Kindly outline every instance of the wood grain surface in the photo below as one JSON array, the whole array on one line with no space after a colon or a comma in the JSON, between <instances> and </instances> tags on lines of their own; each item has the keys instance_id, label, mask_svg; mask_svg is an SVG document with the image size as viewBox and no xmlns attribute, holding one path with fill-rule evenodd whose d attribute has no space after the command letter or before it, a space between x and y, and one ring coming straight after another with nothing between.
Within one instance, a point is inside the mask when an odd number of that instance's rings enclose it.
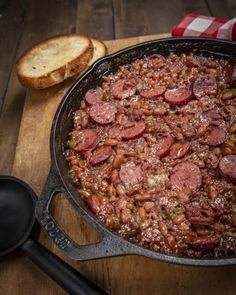
<instances>
[{"instance_id":1,"label":"wood grain surface","mask_svg":"<svg viewBox=\"0 0 236 295\"><path fill-rule=\"evenodd\" d=\"M25 1L27 7L23 6L23 1L20 1L21 5L21 12L24 16L24 26L21 37L18 45L16 54L13 59L13 69L11 72L9 79L8 88L7 88L0 118L0 151L9 151L6 153L2 153L0 159L0 174L9 174L12 169L21 118L24 105L25 95L25 90L19 83L14 70L15 63L18 57L29 48L35 44L51 36L61 34L70 33L74 30L74 26L76 19L76 12L74 9L73 2L78 2L75 0L70 0L70 2L61 0L57 0L57 8L56 10L54 1L42 0L38 1ZM13 15L14 9L15 1L10 2L9 10ZM7 28L6 35L4 39L8 40L8 33L10 37L12 33L7 31L11 28ZM12 16L7 15L11 19Z\"/></svg>"},{"instance_id":2,"label":"wood grain surface","mask_svg":"<svg viewBox=\"0 0 236 295\"><path fill-rule=\"evenodd\" d=\"M79 262L68 259L53 243L43 231L39 236L39 241L82 273L112 294L119 295L168 294L194 294L223 294L230 295L236 293L236 283L235 276L236 266L213 268L196 268L167 264L142 257L129 256L86 262ZM58 104L72 82L68 82L48 89L39 91L31 90L27 91L14 162L12 174L24 180L30 184L37 194L40 194L43 185L47 176L50 164L49 147L49 137L52 120ZM0 294L12 295L35 294L33 295L64 294L66 293L22 255L11 255L1 260L0 267ZM58 222L76 242L83 244L90 243L98 239L97 233L86 224L71 207L62 194L56 196L50 209L53 215ZM140 37L106 42L110 53L126 46L144 41L168 36L166 35Z\"/></svg>"},{"instance_id":3,"label":"wood grain surface","mask_svg":"<svg viewBox=\"0 0 236 295\"><path fill-rule=\"evenodd\" d=\"M80 0L78 3L77 11L76 28L76 32L83 34L86 32L86 34L95 38L99 38L103 40L107 40L114 39L113 12L112 1L102 0L96 1L98 0L89 0L91 1L84 0Z\"/></svg>"}]
</instances>

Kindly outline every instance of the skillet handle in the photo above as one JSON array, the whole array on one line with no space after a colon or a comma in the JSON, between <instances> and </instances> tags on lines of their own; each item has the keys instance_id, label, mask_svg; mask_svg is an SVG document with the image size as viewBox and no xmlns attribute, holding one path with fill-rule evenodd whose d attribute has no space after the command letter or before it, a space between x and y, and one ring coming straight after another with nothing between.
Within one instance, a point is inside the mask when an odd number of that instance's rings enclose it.
<instances>
[{"instance_id":1,"label":"skillet handle","mask_svg":"<svg viewBox=\"0 0 236 295\"><path fill-rule=\"evenodd\" d=\"M79 206L73 201L63 186L61 179L53 165L52 166L48 176L46 183L41 194L40 198L37 202L36 207L36 216L39 222L43 228L49 235L54 242L66 255L75 260L83 261L116 256L132 254L139 254L134 251L131 251L129 243L124 240L120 237L113 234L112 233L108 234L106 229L102 229L98 227L97 231L99 231L101 235L101 239L98 243L86 245L79 245L72 240L60 227L56 222L51 215L49 211L49 207L52 199L55 194L62 192L66 194L68 198L72 203L78 210L81 215L86 218ZM90 222L93 227L94 223L90 221ZM96 219L94 222L97 223ZM88 217L87 220L89 222Z\"/></svg>"}]
</instances>

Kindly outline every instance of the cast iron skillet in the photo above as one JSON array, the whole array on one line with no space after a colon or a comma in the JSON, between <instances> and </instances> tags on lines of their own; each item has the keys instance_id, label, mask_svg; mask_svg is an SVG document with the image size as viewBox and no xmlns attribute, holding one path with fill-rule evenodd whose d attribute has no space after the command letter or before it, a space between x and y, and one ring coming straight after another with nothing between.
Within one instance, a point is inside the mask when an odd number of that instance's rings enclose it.
<instances>
[{"instance_id":1,"label":"cast iron skillet","mask_svg":"<svg viewBox=\"0 0 236 295\"><path fill-rule=\"evenodd\" d=\"M145 256L166 262L196 266L212 266L231 265L236 264L236 256L228 258L210 259L202 259L183 257L164 254L147 249L131 243L106 228L91 212L78 194L78 189L72 182L68 174L68 168L65 159L63 155L68 135L72 128L72 113L79 108L81 100L89 89L94 88L102 83L102 76L116 72L120 66L131 62L146 55L157 53L166 56L172 52L177 54L188 53L201 54L205 56L213 56L217 58L223 57L236 60L236 43L228 41L200 38L170 38L147 42L130 47L103 58L94 63L82 77L78 79L66 94L60 104L55 115L51 131L50 152L51 150L51 168L40 199L36 208L36 215L40 223L63 252L73 259L82 261L86 260L132 254ZM97 230L101 235L101 239L99 243L81 246L75 243L58 225L50 214L49 207L51 201L54 195L60 192L64 192L67 198L83 218Z\"/></svg>"}]
</instances>

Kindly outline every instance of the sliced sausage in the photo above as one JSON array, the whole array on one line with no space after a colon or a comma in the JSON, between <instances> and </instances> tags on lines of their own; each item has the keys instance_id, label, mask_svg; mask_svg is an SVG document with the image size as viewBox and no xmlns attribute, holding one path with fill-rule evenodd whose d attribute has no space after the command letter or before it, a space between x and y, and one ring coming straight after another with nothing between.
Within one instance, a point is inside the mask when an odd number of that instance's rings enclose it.
<instances>
[{"instance_id":1,"label":"sliced sausage","mask_svg":"<svg viewBox=\"0 0 236 295\"><path fill-rule=\"evenodd\" d=\"M164 86L156 86L152 89L148 89L140 91L140 94L143 98L148 99L155 99L161 96L165 93L166 89L166 87Z\"/></svg>"},{"instance_id":2,"label":"sliced sausage","mask_svg":"<svg viewBox=\"0 0 236 295\"><path fill-rule=\"evenodd\" d=\"M138 121L133 124L133 126L126 128L121 131L121 134L122 138L127 140L136 138L140 136L144 133L146 129L146 125L144 121Z\"/></svg>"},{"instance_id":3,"label":"sliced sausage","mask_svg":"<svg viewBox=\"0 0 236 295\"><path fill-rule=\"evenodd\" d=\"M200 188L202 181L202 177L201 172L197 165L194 164L190 162L184 162L177 164L174 168L173 173L170 178L170 182L173 189L177 191L182 191L188 193L195 192Z\"/></svg>"},{"instance_id":4,"label":"sliced sausage","mask_svg":"<svg viewBox=\"0 0 236 295\"><path fill-rule=\"evenodd\" d=\"M191 68L194 67L198 68L200 66L200 62L195 58L191 57L189 59L188 57L185 63L187 66L187 67Z\"/></svg>"},{"instance_id":5,"label":"sliced sausage","mask_svg":"<svg viewBox=\"0 0 236 295\"><path fill-rule=\"evenodd\" d=\"M117 111L117 110L116 106L112 103L108 102L102 102L100 103L95 104L90 108L89 113L90 117L96 122L103 125L106 124L108 124L114 121L115 119L115 115Z\"/></svg>"},{"instance_id":6,"label":"sliced sausage","mask_svg":"<svg viewBox=\"0 0 236 295\"><path fill-rule=\"evenodd\" d=\"M156 148L156 152L157 156L162 157L164 157L168 155L171 147L174 142L174 140L172 136L168 135L157 140Z\"/></svg>"},{"instance_id":7,"label":"sliced sausage","mask_svg":"<svg viewBox=\"0 0 236 295\"><path fill-rule=\"evenodd\" d=\"M236 182L236 155L230 155L223 157L220 161L219 165L219 169L222 175L230 180L230 181L235 182Z\"/></svg>"},{"instance_id":8,"label":"sliced sausage","mask_svg":"<svg viewBox=\"0 0 236 295\"><path fill-rule=\"evenodd\" d=\"M234 81L236 78L236 68L232 65L228 65L227 69L226 67L225 70L225 74L226 84L227 82L230 86L230 87L234 88L235 85L234 84L235 81Z\"/></svg>"},{"instance_id":9,"label":"sliced sausage","mask_svg":"<svg viewBox=\"0 0 236 295\"><path fill-rule=\"evenodd\" d=\"M103 96L103 92L101 88L96 88L98 89L92 89L88 91L87 92L85 95L85 100L89 105L93 105L97 103L101 102Z\"/></svg>"},{"instance_id":10,"label":"sliced sausage","mask_svg":"<svg viewBox=\"0 0 236 295\"><path fill-rule=\"evenodd\" d=\"M90 158L89 163L93 166L98 164L106 160L112 155L113 151L114 150L110 147L112 146L102 146L98 148L97 148L93 153Z\"/></svg>"},{"instance_id":11,"label":"sliced sausage","mask_svg":"<svg viewBox=\"0 0 236 295\"><path fill-rule=\"evenodd\" d=\"M226 70L226 74L225 72L226 78L228 83L230 84L231 88L236 88L236 66L231 66L233 65L229 66L228 67Z\"/></svg>"},{"instance_id":12,"label":"sliced sausage","mask_svg":"<svg viewBox=\"0 0 236 295\"><path fill-rule=\"evenodd\" d=\"M97 214L100 210L100 206L101 206L99 197L98 196L94 194L94 195L89 196L86 198L86 202L93 213Z\"/></svg>"},{"instance_id":13,"label":"sliced sausage","mask_svg":"<svg viewBox=\"0 0 236 295\"><path fill-rule=\"evenodd\" d=\"M197 251L214 249L215 248L219 246L220 242L220 237L218 236L207 236L197 237L189 236L191 237L187 237L186 242L187 245L192 249Z\"/></svg>"},{"instance_id":14,"label":"sliced sausage","mask_svg":"<svg viewBox=\"0 0 236 295\"><path fill-rule=\"evenodd\" d=\"M221 114L218 113L217 110L211 110L209 111L208 111L204 113L204 117L208 122L211 125L219 126L222 123L223 119L221 115Z\"/></svg>"},{"instance_id":15,"label":"sliced sausage","mask_svg":"<svg viewBox=\"0 0 236 295\"><path fill-rule=\"evenodd\" d=\"M170 151L170 155L172 159L177 159L181 158L185 156L189 150L190 146L190 144L185 142L178 142L180 143L176 143L171 146Z\"/></svg>"},{"instance_id":16,"label":"sliced sausage","mask_svg":"<svg viewBox=\"0 0 236 295\"><path fill-rule=\"evenodd\" d=\"M198 98L202 97L203 96L216 96L217 94L217 84L216 79L210 76L199 76L195 81L193 85L193 92L195 97Z\"/></svg>"},{"instance_id":17,"label":"sliced sausage","mask_svg":"<svg viewBox=\"0 0 236 295\"><path fill-rule=\"evenodd\" d=\"M125 164L121 165L120 171L119 174L121 180L126 189L132 189L133 187L141 184L143 180L143 172L140 165L136 165L134 162L130 161Z\"/></svg>"},{"instance_id":18,"label":"sliced sausage","mask_svg":"<svg viewBox=\"0 0 236 295\"><path fill-rule=\"evenodd\" d=\"M92 129L84 129L76 134L76 136L75 140L77 143L76 147L74 149L75 151L80 152L85 152L89 150L91 150L95 148L99 141L99 139L98 135L96 131Z\"/></svg>"},{"instance_id":19,"label":"sliced sausage","mask_svg":"<svg viewBox=\"0 0 236 295\"><path fill-rule=\"evenodd\" d=\"M200 208L189 206L186 209L186 215L191 224L198 225L211 225L215 223L215 218L214 214L210 209L208 210Z\"/></svg>"},{"instance_id":20,"label":"sliced sausage","mask_svg":"<svg viewBox=\"0 0 236 295\"><path fill-rule=\"evenodd\" d=\"M207 134L204 143L205 143L212 146L217 146L223 143L224 143L227 138L227 134L225 130L223 128L219 127L215 127Z\"/></svg>"},{"instance_id":21,"label":"sliced sausage","mask_svg":"<svg viewBox=\"0 0 236 295\"><path fill-rule=\"evenodd\" d=\"M232 70L232 74L231 81L230 80L231 86L232 88L236 88L236 66L234 66Z\"/></svg>"},{"instance_id":22,"label":"sliced sausage","mask_svg":"<svg viewBox=\"0 0 236 295\"><path fill-rule=\"evenodd\" d=\"M192 98L192 91L191 89L173 88L175 89L170 89L166 91L164 97L166 102L171 105L184 105L188 103Z\"/></svg>"},{"instance_id":23,"label":"sliced sausage","mask_svg":"<svg viewBox=\"0 0 236 295\"><path fill-rule=\"evenodd\" d=\"M111 89L111 93L115 98L124 99L129 97L135 94L136 90L135 86L130 83L129 83L124 80L119 80L112 85Z\"/></svg>"},{"instance_id":24,"label":"sliced sausage","mask_svg":"<svg viewBox=\"0 0 236 295\"><path fill-rule=\"evenodd\" d=\"M191 224L198 225L205 225L205 226L214 224L215 222L214 217L210 216L192 216L188 218L188 219Z\"/></svg>"}]
</instances>

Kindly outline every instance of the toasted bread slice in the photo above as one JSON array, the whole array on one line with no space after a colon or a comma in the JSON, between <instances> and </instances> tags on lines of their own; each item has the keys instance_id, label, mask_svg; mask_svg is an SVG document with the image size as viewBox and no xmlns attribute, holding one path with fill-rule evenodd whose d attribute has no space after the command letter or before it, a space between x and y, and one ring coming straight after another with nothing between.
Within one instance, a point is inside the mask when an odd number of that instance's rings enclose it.
<instances>
[{"instance_id":1,"label":"toasted bread slice","mask_svg":"<svg viewBox=\"0 0 236 295\"><path fill-rule=\"evenodd\" d=\"M36 45L20 57L16 65L16 70L19 80L24 86L38 89L52 86L61 82L67 78L79 75L87 67L89 62L93 56L93 47L92 42L88 37L80 35L65 35L52 38L49 39Z\"/></svg>"},{"instance_id":2,"label":"toasted bread slice","mask_svg":"<svg viewBox=\"0 0 236 295\"><path fill-rule=\"evenodd\" d=\"M94 38L90 38L92 42L93 48L93 55L88 64L86 68L83 72L84 73L95 61L104 56L108 53L108 50L105 44L100 40ZM79 73L79 74L73 77L75 79L76 79L83 73Z\"/></svg>"},{"instance_id":3,"label":"toasted bread slice","mask_svg":"<svg viewBox=\"0 0 236 295\"><path fill-rule=\"evenodd\" d=\"M91 38L91 39L93 46L94 50L93 52L93 56L91 60L89 61L88 66L90 66L98 59L106 55L108 51L106 45L101 41L97 39L93 38Z\"/></svg>"}]
</instances>

